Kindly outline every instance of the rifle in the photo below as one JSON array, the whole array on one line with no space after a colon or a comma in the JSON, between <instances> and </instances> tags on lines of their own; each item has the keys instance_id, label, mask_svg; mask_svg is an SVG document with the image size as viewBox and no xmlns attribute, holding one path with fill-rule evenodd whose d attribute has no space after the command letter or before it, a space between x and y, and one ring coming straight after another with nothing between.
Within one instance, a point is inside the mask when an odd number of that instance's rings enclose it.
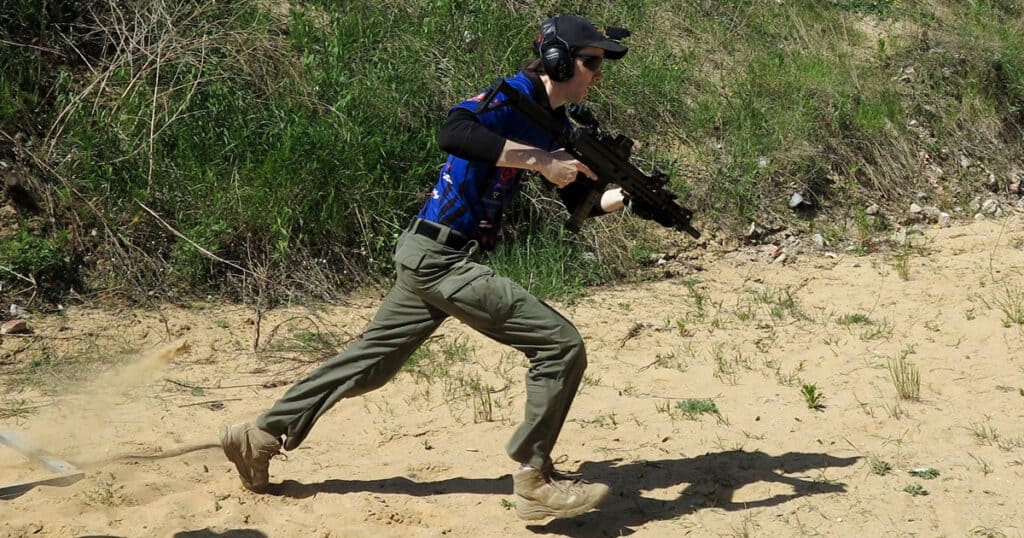
<instances>
[{"instance_id":1,"label":"rifle","mask_svg":"<svg viewBox=\"0 0 1024 538\"><path fill-rule=\"evenodd\" d=\"M701 233L691 225L692 211L676 202L677 195L665 187L669 180L667 175L657 170L648 175L629 162L633 140L621 134L613 136L601 130L595 117L586 107L570 105L570 116L578 123L566 129L545 110L502 79L497 79L476 108L476 113L485 112L504 106L511 106L533 123L548 133L557 144L596 173L598 177L580 205L573 212L565 225L570 231L577 232L601 197L607 184L616 184L648 210L652 220L671 223L671 227L699 239ZM505 96L505 101L494 102L499 92Z\"/></svg>"}]
</instances>

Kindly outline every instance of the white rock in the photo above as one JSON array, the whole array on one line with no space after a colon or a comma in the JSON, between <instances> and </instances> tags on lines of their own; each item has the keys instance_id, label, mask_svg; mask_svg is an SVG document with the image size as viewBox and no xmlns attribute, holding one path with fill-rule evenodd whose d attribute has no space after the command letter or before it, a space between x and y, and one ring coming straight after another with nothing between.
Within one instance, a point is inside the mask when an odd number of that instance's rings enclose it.
<instances>
[{"instance_id":1,"label":"white rock","mask_svg":"<svg viewBox=\"0 0 1024 538\"><path fill-rule=\"evenodd\" d=\"M909 211L911 213L917 214L922 212L923 208L917 204L913 202L910 206Z\"/></svg>"},{"instance_id":2,"label":"white rock","mask_svg":"<svg viewBox=\"0 0 1024 538\"><path fill-rule=\"evenodd\" d=\"M822 250L826 246L826 242L824 238L821 234L814 234L811 239L815 249Z\"/></svg>"},{"instance_id":3,"label":"white rock","mask_svg":"<svg viewBox=\"0 0 1024 538\"><path fill-rule=\"evenodd\" d=\"M788 204L790 209L794 209L801 205L804 201L803 197L799 192L793 193L790 199Z\"/></svg>"},{"instance_id":4,"label":"white rock","mask_svg":"<svg viewBox=\"0 0 1024 538\"><path fill-rule=\"evenodd\" d=\"M14 318L29 319L30 315L28 311L24 308L19 305L12 303L9 308L10 317Z\"/></svg>"},{"instance_id":5,"label":"white rock","mask_svg":"<svg viewBox=\"0 0 1024 538\"><path fill-rule=\"evenodd\" d=\"M866 209L865 210L865 214L869 215L873 215L877 214L880 210L879 206L876 204L872 204Z\"/></svg>"},{"instance_id":6,"label":"white rock","mask_svg":"<svg viewBox=\"0 0 1024 538\"><path fill-rule=\"evenodd\" d=\"M994 199L988 199L983 203L981 207L981 212L989 214L998 214L999 210L998 202Z\"/></svg>"}]
</instances>

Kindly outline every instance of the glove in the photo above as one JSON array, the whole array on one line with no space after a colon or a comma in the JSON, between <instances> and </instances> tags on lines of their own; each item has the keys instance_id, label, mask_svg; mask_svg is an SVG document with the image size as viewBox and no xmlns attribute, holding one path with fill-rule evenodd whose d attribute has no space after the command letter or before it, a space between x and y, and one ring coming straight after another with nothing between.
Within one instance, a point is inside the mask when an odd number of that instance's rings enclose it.
<instances>
[{"instance_id":1,"label":"glove","mask_svg":"<svg viewBox=\"0 0 1024 538\"><path fill-rule=\"evenodd\" d=\"M656 208L632 197L626 193L623 198L623 202L628 212L642 219L653 221L667 228L672 228L675 224L674 220L671 214L659 212Z\"/></svg>"}]
</instances>

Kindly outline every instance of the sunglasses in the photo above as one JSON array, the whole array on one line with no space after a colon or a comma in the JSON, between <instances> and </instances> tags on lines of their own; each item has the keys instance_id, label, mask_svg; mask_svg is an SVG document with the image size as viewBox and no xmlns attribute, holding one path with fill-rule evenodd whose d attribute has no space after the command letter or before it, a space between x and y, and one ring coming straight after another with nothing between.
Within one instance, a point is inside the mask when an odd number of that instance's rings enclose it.
<instances>
[{"instance_id":1,"label":"sunglasses","mask_svg":"<svg viewBox=\"0 0 1024 538\"><path fill-rule=\"evenodd\" d=\"M580 54L575 54L574 56L583 60L583 65L589 70L593 72L598 72L601 68L604 60L603 56Z\"/></svg>"}]
</instances>

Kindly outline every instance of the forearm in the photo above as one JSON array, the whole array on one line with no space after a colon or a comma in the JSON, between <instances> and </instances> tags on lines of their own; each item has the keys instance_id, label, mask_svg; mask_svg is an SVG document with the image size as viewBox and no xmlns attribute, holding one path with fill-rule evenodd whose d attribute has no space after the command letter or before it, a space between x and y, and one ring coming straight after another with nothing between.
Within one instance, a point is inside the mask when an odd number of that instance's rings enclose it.
<instances>
[{"instance_id":1,"label":"forearm","mask_svg":"<svg viewBox=\"0 0 1024 538\"><path fill-rule=\"evenodd\" d=\"M500 167L508 167L543 172L550 167L553 158L551 152L531 146L510 140L506 140L498 159L496 165Z\"/></svg>"}]
</instances>

